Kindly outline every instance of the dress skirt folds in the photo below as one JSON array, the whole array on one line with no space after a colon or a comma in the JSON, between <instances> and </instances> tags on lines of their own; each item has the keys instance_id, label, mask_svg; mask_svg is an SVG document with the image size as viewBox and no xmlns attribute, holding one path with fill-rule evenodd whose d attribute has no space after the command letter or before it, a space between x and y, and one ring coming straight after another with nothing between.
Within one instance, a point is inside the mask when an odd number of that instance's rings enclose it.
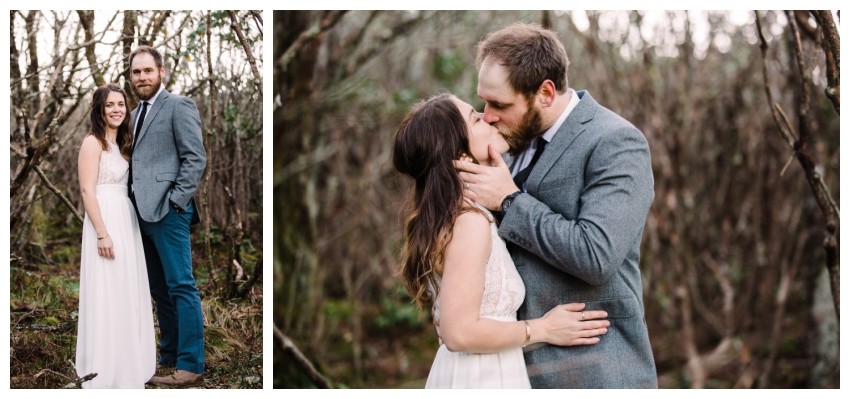
<instances>
[{"instance_id":1,"label":"dress skirt folds","mask_svg":"<svg viewBox=\"0 0 850 399\"><path fill-rule=\"evenodd\" d=\"M84 223L82 236L79 313L76 360L76 372L80 378L95 372L95 378L82 384L84 388L142 388L155 372L156 354L152 308L144 253L135 210L127 194L127 184L100 184L96 186L96 196L102 217L113 243L115 259L107 259L98 255L97 234L87 214Z\"/></svg>"}]
</instances>

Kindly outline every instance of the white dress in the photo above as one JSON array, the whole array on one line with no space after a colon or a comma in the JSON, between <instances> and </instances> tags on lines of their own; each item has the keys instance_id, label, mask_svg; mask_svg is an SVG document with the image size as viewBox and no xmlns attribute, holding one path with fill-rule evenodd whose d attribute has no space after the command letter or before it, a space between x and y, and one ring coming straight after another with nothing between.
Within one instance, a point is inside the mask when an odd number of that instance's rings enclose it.
<instances>
[{"instance_id":1,"label":"white dress","mask_svg":"<svg viewBox=\"0 0 850 399\"><path fill-rule=\"evenodd\" d=\"M111 260L99 256L97 249L97 234L87 214L84 223L82 236L78 326L76 360L76 372L80 378L95 372L97 377L82 384L84 388L143 388L154 374L156 365L156 352L152 308L143 247L136 212L127 194L128 163L121 155L117 146L110 143L110 150L101 153L95 193L103 221L112 240L115 258Z\"/></svg>"},{"instance_id":2,"label":"white dress","mask_svg":"<svg viewBox=\"0 0 850 399\"><path fill-rule=\"evenodd\" d=\"M531 388L527 372L522 349L518 347L492 353L480 353L450 352L445 345L441 344L436 355L427 380L425 388ZM525 288L503 240L498 235L498 231L491 213L478 204L473 204L484 211L491 223L492 249L486 266L484 290L479 315L484 318L510 322L517 321L516 312L524 300ZM440 313L440 298L438 294L432 309L435 322L439 323Z\"/></svg>"}]
</instances>

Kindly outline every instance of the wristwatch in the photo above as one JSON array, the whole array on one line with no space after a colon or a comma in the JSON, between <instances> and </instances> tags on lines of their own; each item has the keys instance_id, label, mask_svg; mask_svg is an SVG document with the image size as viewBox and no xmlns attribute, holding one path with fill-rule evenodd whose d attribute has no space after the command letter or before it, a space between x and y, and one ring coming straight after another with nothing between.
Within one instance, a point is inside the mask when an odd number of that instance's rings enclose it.
<instances>
[{"instance_id":1,"label":"wristwatch","mask_svg":"<svg viewBox=\"0 0 850 399\"><path fill-rule=\"evenodd\" d=\"M500 219L502 219L511 205L515 198L523 192L519 190L506 196L502 201L500 209L496 212L496 216Z\"/></svg>"},{"instance_id":2,"label":"wristwatch","mask_svg":"<svg viewBox=\"0 0 850 399\"><path fill-rule=\"evenodd\" d=\"M174 202L170 200L169 201L170 205L173 209L179 213L179 212L183 212L184 210Z\"/></svg>"}]
</instances>

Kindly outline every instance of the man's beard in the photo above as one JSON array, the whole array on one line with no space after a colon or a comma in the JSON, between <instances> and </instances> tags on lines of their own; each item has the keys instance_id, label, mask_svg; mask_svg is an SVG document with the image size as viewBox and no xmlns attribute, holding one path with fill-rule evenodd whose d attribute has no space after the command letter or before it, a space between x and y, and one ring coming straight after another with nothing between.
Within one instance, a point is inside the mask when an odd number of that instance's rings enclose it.
<instances>
[{"instance_id":1,"label":"man's beard","mask_svg":"<svg viewBox=\"0 0 850 399\"><path fill-rule=\"evenodd\" d=\"M533 140L540 136L542 132L542 119L539 109L530 104L529 110L523 116L518 125L513 129L506 132L500 129L500 133L505 139L510 147L509 152L511 156L517 156L528 148Z\"/></svg>"},{"instance_id":2,"label":"man's beard","mask_svg":"<svg viewBox=\"0 0 850 399\"><path fill-rule=\"evenodd\" d=\"M134 93L140 100L144 101L148 100L154 96L158 92L160 88L162 83L161 78L157 77L156 81L148 85L149 86L143 89L140 89L134 84L131 86Z\"/></svg>"}]
</instances>

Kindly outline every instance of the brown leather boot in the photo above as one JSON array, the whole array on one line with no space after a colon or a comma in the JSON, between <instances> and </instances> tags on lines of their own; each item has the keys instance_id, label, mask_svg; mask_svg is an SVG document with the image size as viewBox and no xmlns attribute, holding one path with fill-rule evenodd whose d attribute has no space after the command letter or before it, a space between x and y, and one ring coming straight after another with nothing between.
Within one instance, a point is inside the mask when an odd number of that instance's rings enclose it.
<instances>
[{"instance_id":1,"label":"brown leather boot","mask_svg":"<svg viewBox=\"0 0 850 399\"><path fill-rule=\"evenodd\" d=\"M202 375L183 370L177 370L172 374L164 377L156 376L151 378L150 383L162 386L166 386L180 388L203 386L203 377Z\"/></svg>"}]
</instances>

